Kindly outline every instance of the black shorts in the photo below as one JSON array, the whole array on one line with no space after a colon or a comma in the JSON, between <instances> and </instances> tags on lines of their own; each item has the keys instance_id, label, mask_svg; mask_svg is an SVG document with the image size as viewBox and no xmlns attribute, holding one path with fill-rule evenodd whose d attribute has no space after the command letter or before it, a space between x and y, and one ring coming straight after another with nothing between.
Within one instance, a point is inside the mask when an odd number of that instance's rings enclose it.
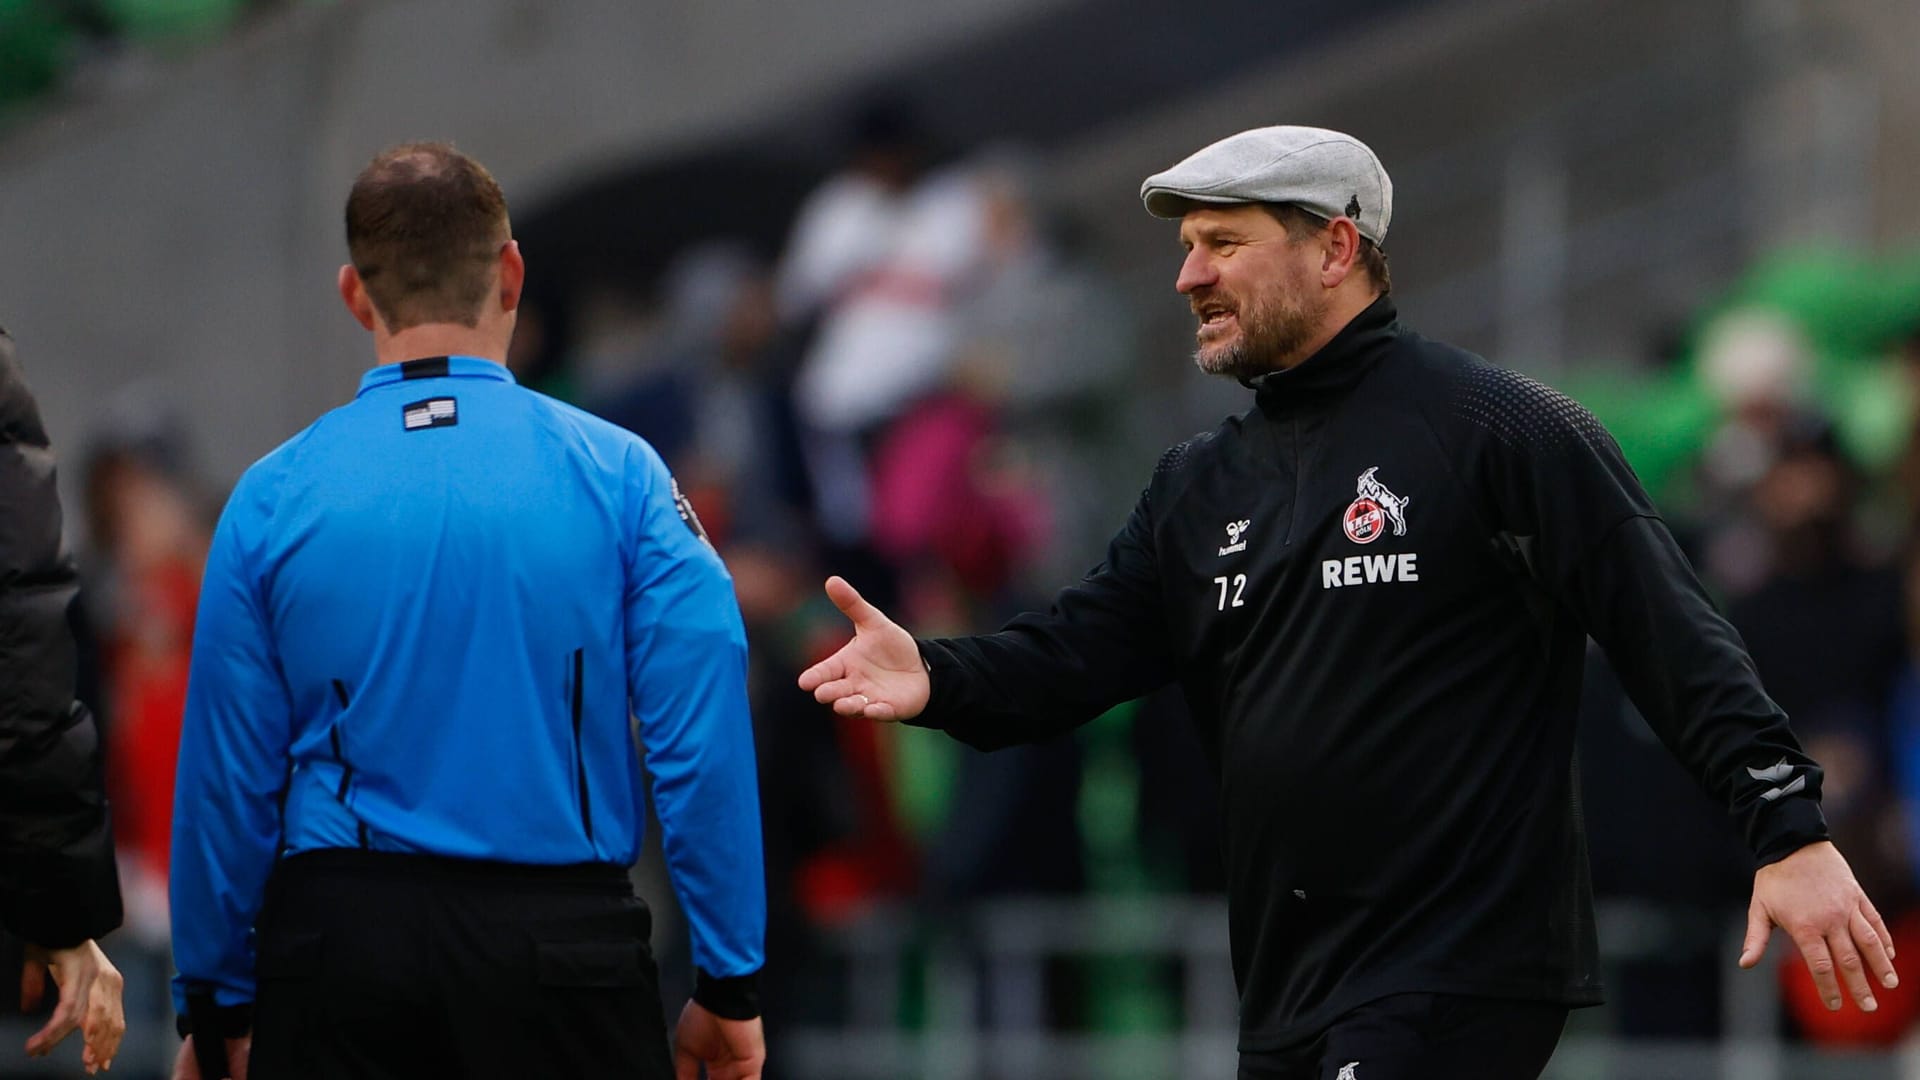
<instances>
[{"instance_id":1,"label":"black shorts","mask_svg":"<svg viewBox=\"0 0 1920 1080\"><path fill-rule=\"evenodd\" d=\"M648 945L651 917L620 867L527 867L358 851L329 851L293 856L276 867L257 931L257 992L250 1074L254 1080L559 1077L671 1080L673 1070L654 963Z\"/></svg>"},{"instance_id":2,"label":"black shorts","mask_svg":"<svg viewBox=\"0 0 1920 1080\"><path fill-rule=\"evenodd\" d=\"M1386 996L1345 1014L1311 1042L1279 1052L1240 1054L1239 1080L1537 1080L1550 1059L1566 1022L1569 1007L1555 1003L1421 993Z\"/></svg>"}]
</instances>

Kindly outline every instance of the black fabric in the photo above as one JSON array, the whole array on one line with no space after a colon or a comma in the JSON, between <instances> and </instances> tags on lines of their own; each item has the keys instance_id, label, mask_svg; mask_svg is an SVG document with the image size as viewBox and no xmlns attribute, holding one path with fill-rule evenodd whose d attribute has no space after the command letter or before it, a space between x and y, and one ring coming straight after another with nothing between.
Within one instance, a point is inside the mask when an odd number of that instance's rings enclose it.
<instances>
[{"instance_id":1,"label":"black fabric","mask_svg":"<svg viewBox=\"0 0 1920 1080\"><path fill-rule=\"evenodd\" d=\"M400 366L402 379L414 379L444 377L449 374L451 358L444 356L403 361Z\"/></svg>"},{"instance_id":2,"label":"black fabric","mask_svg":"<svg viewBox=\"0 0 1920 1080\"><path fill-rule=\"evenodd\" d=\"M742 1021L758 1018L761 1014L758 972L740 976L724 977L713 976L703 969L697 969L696 983L691 997L703 1007L724 1019Z\"/></svg>"},{"instance_id":3,"label":"black fabric","mask_svg":"<svg viewBox=\"0 0 1920 1080\"><path fill-rule=\"evenodd\" d=\"M67 616L79 589L74 561L63 543L53 455L36 405L27 388L10 339L0 332L0 926L26 940L48 948L66 948L103 935L120 924L122 911L96 725L86 707L75 700L76 648Z\"/></svg>"},{"instance_id":4,"label":"black fabric","mask_svg":"<svg viewBox=\"0 0 1920 1080\"><path fill-rule=\"evenodd\" d=\"M213 989L205 986L187 989L187 1013L178 1020L176 1027L182 1037L197 1035L193 1042L193 1053L200 1071L200 1080L228 1080L234 1063L229 1055L227 1038L245 1035L251 1028L251 1004L225 1009L218 1007Z\"/></svg>"},{"instance_id":5,"label":"black fabric","mask_svg":"<svg viewBox=\"0 0 1920 1080\"><path fill-rule=\"evenodd\" d=\"M292 857L276 867L258 926L257 973L251 1076L259 1080L457 1076L474 1080L537 1076L671 1078L671 1055L649 938L651 915L618 867L523 867L344 849Z\"/></svg>"},{"instance_id":6,"label":"black fabric","mask_svg":"<svg viewBox=\"0 0 1920 1080\"><path fill-rule=\"evenodd\" d=\"M1234 969L1242 995L1242 1050L1272 1049L1312 1035L1350 1008L1388 993L1441 992L1586 1005L1601 1000L1591 890L1572 743L1588 634L1597 639L1655 733L1742 829L1752 858L1762 864L1827 835L1818 800L1821 776L1762 689L1738 636L1716 611L1613 441L1586 410L1544 386L1405 329L1382 297L1304 364L1254 380L1255 408L1167 452L1103 563L1041 614L1022 615L997 634L922 642L932 693L920 723L985 749L1051 738L1123 701L1177 681L1220 787Z\"/></svg>"},{"instance_id":7,"label":"black fabric","mask_svg":"<svg viewBox=\"0 0 1920 1080\"><path fill-rule=\"evenodd\" d=\"M1399 994L1373 1001L1339 1018L1325 1033L1304 1045L1272 1053L1241 1054L1239 1080L1537 1080L1550 1059L1565 1025L1568 1009L1557 1004L1433 994Z\"/></svg>"},{"instance_id":8,"label":"black fabric","mask_svg":"<svg viewBox=\"0 0 1920 1080\"><path fill-rule=\"evenodd\" d=\"M253 1006L251 1002L232 1006L218 1006L213 988L197 984L187 988L188 1013L176 1017L175 1030L181 1038L194 1033L210 1033L217 1038L236 1038L251 1031Z\"/></svg>"}]
</instances>

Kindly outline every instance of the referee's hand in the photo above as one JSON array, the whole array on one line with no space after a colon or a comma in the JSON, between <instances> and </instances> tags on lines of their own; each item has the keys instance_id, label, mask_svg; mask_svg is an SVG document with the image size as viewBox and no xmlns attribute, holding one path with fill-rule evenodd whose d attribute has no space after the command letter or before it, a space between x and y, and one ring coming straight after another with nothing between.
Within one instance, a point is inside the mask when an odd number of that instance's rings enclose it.
<instances>
[{"instance_id":1,"label":"referee's hand","mask_svg":"<svg viewBox=\"0 0 1920 1080\"><path fill-rule=\"evenodd\" d=\"M700 1080L703 1065L709 1080L760 1080L766 1057L762 1019L730 1020L721 1018L692 1000L684 1008L674 1032L675 1080Z\"/></svg>"},{"instance_id":2,"label":"referee's hand","mask_svg":"<svg viewBox=\"0 0 1920 1080\"><path fill-rule=\"evenodd\" d=\"M1864 1012L1878 1009L1869 978L1890 989L1899 984L1892 962L1895 950L1887 926L1854 877L1848 864L1832 843L1823 841L1805 846L1784 859L1757 871L1740 967L1752 968L1762 959L1773 925L1785 930L1799 948L1821 996L1831 1011L1842 1007L1841 983Z\"/></svg>"},{"instance_id":3,"label":"referee's hand","mask_svg":"<svg viewBox=\"0 0 1920 1080\"><path fill-rule=\"evenodd\" d=\"M834 575L824 584L827 595L853 623L854 639L825 660L804 671L797 680L801 689L812 693L818 702L831 705L837 715L881 721L908 720L923 711L930 697L930 679L914 638L867 601L844 579Z\"/></svg>"}]
</instances>

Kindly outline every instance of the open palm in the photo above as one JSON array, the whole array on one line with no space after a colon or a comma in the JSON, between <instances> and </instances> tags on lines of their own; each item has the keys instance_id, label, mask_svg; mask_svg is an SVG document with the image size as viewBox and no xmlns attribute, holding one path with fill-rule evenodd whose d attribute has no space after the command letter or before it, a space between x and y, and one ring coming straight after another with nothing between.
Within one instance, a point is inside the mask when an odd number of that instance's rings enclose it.
<instances>
[{"instance_id":1,"label":"open palm","mask_svg":"<svg viewBox=\"0 0 1920 1080\"><path fill-rule=\"evenodd\" d=\"M853 623L855 637L845 647L799 675L799 686L842 716L861 716L878 721L895 721L913 718L927 706L930 690L929 676L913 637L867 601L844 579L835 575L824 584L827 595Z\"/></svg>"}]
</instances>

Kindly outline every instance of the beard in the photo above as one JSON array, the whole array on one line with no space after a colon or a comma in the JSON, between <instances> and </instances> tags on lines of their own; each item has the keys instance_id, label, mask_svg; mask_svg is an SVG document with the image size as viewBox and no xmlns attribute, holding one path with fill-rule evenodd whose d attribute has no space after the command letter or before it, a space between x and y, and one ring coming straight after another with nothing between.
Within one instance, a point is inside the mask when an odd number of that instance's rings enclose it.
<instances>
[{"instance_id":1,"label":"beard","mask_svg":"<svg viewBox=\"0 0 1920 1080\"><path fill-rule=\"evenodd\" d=\"M1297 356L1314 335L1325 314L1325 303L1316 306L1309 301L1291 302L1284 289L1274 286L1236 306L1237 334L1224 341L1210 344L1201 339L1192 357L1202 372L1243 381L1272 372L1304 358ZM1204 333L1204 325L1196 334Z\"/></svg>"}]
</instances>

